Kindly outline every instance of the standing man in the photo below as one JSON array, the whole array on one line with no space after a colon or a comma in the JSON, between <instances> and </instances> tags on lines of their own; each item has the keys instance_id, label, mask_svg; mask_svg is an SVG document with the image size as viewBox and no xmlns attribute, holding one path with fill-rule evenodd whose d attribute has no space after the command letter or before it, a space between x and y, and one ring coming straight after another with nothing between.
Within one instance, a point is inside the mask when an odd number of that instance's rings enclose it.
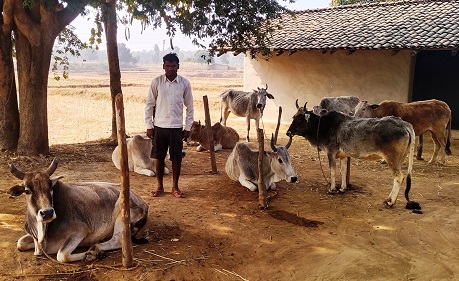
<instances>
[{"instance_id":1,"label":"standing man","mask_svg":"<svg viewBox=\"0 0 459 281\"><path fill-rule=\"evenodd\" d=\"M164 174L165 160L168 148L172 165L173 182L171 194L178 198L185 198L178 185L180 175L182 158L183 140L189 137L191 127L194 120L193 98L190 81L176 73L179 68L179 59L175 53L169 53L163 57L163 68L166 73L153 79L147 96L145 110L145 121L147 129L146 133L148 137L153 139L153 145L151 157L157 159L156 164L157 189L152 191L151 194L154 198L164 193L163 178ZM185 104L186 110L185 126L183 130L183 107Z\"/></svg>"}]
</instances>

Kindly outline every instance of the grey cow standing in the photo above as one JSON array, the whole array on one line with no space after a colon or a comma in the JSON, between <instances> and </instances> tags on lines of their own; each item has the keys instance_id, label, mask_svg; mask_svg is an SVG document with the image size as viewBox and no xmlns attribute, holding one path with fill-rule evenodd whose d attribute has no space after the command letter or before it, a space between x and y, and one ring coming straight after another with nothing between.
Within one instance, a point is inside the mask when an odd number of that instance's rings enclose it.
<instances>
[{"instance_id":1,"label":"grey cow standing","mask_svg":"<svg viewBox=\"0 0 459 281\"><path fill-rule=\"evenodd\" d=\"M266 88L258 88L252 92L248 92L238 91L231 89L224 92L220 95L221 101L221 114L220 123L226 126L226 122L230 112L240 117L246 117L247 127L247 134L246 138L249 142L250 119L254 119L257 130L259 127L259 119L263 116L263 111L266 105L266 98L273 99L275 97L267 92L268 87L266 84Z\"/></svg>"}]
</instances>

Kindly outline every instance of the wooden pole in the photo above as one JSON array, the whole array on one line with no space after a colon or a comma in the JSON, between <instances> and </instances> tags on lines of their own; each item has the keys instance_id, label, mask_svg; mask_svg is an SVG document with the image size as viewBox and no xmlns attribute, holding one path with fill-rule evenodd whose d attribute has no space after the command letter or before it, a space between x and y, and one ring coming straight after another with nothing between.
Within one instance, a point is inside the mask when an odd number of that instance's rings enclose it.
<instances>
[{"instance_id":1,"label":"wooden pole","mask_svg":"<svg viewBox=\"0 0 459 281\"><path fill-rule=\"evenodd\" d=\"M210 132L208 135L209 148L211 161L212 173L213 174L217 174L218 172L216 163L215 152L213 136L212 129L211 125L212 127L210 116L208 101L207 95L204 95L203 98L204 107L205 115L205 126L208 132Z\"/></svg>"},{"instance_id":2,"label":"wooden pole","mask_svg":"<svg viewBox=\"0 0 459 281\"><path fill-rule=\"evenodd\" d=\"M120 93L115 96L116 112L117 134L118 144L121 153L120 162L121 188L119 200L121 201L121 211L123 227L122 234L122 263L125 268L129 268L133 266L133 252L131 238L130 215L130 188L129 175L128 160L126 140L123 95Z\"/></svg>"},{"instance_id":3,"label":"wooden pole","mask_svg":"<svg viewBox=\"0 0 459 281\"><path fill-rule=\"evenodd\" d=\"M267 196L267 191L265 186L264 183L262 175L263 168L264 146L264 136L263 129L258 128L260 129L257 129L257 137L259 146L258 165L258 179L259 203L259 207L264 209L268 207Z\"/></svg>"}]
</instances>

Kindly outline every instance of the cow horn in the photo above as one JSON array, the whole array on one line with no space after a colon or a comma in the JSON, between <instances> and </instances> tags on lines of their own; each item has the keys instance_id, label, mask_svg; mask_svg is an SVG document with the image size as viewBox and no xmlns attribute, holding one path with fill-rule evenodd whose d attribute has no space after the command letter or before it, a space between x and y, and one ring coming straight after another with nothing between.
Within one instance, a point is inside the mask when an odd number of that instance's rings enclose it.
<instances>
[{"instance_id":1,"label":"cow horn","mask_svg":"<svg viewBox=\"0 0 459 281\"><path fill-rule=\"evenodd\" d=\"M278 119L275 131L275 136L274 140L275 144L277 143L278 135L278 133L280 125L282 113L282 108L283 107L279 106L279 110Z\"/></svg>"},{"instance_id":2,"label":"cow horn","mask_svg":"<svg viewBox=\"0 0 459 281\"><path fill-rule=\"evenodd\" d=\"M17 178L21 180L23 180L25 176L25 173L22 172L15 167L14 164L10 164L9 167L10 165L10 172Z\"/></svg>"},{"instance_id":3,"label":"cow horn","mask_svg":"<svg viewBox=\"0 0 459 281\"><path fill-rule=\"evenodd\" d=\"M268 86L266 82L266 91L268 88Z\"/></svg>"},{"instance_id":4,"label":"cow horn","mask_svg":"<svg viewBox=\"0 0 459 281\"><path fill-rule=\"evenodd\" d=\"M287 148L285 149L289 149L289 148L292 142L293 137L291 133L289 133L288 136L289 136L289 140L285 147Z\"/></svg>"},{"instance_id":5,"label":"cow horn","mask_svg":"<svg viewBox=\"0 0 459 281\"><path fill-rule=\"evenodd\" d=\"M58 164L58 161L55 157L52 162L48 168L45 173L49 176L50 176L54 173L56 169Z\"/></svg>"},{"instance_id":6,"label":"cow horn","mask_svg":"<svg viewBox=\"0 0 459 281\"><path fill-rule=\"evenodd\" d=\"M275 147L274 134L272 134L270 145L271 145L271 149L275 152L277 152L277 148Z\"/></svg>"},{"instance_id":7,"label":"cow horn","mask_svg":"<svg viewBox=\"0 0 459 281\"><path fill-rule=\"evenodd\" d=\"M307 109L306 108L307 102L305 102L304 107L305 112Z\"/></svg>"},{"instance_id":8,"label":"cow horn","mask_svg":"<svg viewBox=\"0 0 459 281\"><path fill-rule=\"evenodd\" d=\"M298 100L297 98L295 102L295 103L297 110L299 109Z\"/></svg>"}]
</instances>

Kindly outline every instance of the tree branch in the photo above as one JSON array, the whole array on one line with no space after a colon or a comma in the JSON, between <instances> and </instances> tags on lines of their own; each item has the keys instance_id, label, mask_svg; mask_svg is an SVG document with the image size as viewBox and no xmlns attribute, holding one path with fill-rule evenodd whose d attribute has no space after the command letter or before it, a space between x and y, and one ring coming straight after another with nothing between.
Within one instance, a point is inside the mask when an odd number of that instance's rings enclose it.
<instances>
[{"instance_id":1,"label":"tree branch","mask_svg":"<svg viewBox=\"0 0 459 281\"><path fill-rule=\"evenodd\" d=\"M14 18L14 22L17 27L21 33L25 35L29 42L33 46L37 46L39 43L40 34L39 29L39 25L33 22L32 20L26 12L23 6L23 0L11 0L14 4L14 13L13 11Z\"/></svg>"},{"instance_id":2,"label":"tree branch","mask_svg":"<svg viewBox=\"0 0 459 281\"><path fill-rule=\"evenodd\" d=\"M75 19L79 14L83 12L85 8L89 3L89 1L73 1L78 3L74 3L67 5L67 7L59 11L58 12L58 22L59 32L61 31Z\"/></svg>"}]
</instances>

